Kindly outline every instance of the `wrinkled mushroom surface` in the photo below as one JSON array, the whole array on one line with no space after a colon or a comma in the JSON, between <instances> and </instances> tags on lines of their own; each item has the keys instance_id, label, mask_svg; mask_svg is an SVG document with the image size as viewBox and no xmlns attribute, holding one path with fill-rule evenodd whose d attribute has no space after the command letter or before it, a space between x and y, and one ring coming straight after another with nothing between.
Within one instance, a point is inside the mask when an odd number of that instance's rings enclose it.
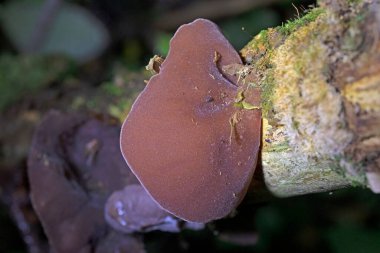
<instances>
[{"instance_id":1,"label":"wrinkled mushroom surface","mask_svg":"<svg viewBox=\"0 0 380 253\"><path fill-rule=\"evenodd\" d=\"M242 64L238 54L224 37L215 24L207 20L199 19L189 24L181 26L171 40L169 53L162 65L159 73L151 78L147 86L135 102L122 128L121 147L124 157L132 170L151 196L166 210L186 221L205 222L226 216L237 206L244 196L253 174L257 159L260 137L261 114L259 110L247 110L234 106L240 87L235 82L237 77L225 76L220 71L222 66L230 64ZM259 95L255 93L251 97L250 103L259 103Z\"/></svg>"},{"instance_id":2,"label":"wrinkled mushroom surface","mask_svg":"<svg viewBox=\"0 0 380 253\"><path fill-rule=\"evenodd\" d=\"M33 206L43 226L53 252L70 253L100 252L104 253L113 252L145 252L141 238L135 236L116 234L107 224L104 219L104 205L107 198L112 192L121 189L127 184L134 184L139 182L125 164L118 148L119 126L107 121L76 114L65 114L54 111L50 111L44 118L36 130L28 159L28 174L31 190L31 198Z\"/></svg>"}]
</instances>

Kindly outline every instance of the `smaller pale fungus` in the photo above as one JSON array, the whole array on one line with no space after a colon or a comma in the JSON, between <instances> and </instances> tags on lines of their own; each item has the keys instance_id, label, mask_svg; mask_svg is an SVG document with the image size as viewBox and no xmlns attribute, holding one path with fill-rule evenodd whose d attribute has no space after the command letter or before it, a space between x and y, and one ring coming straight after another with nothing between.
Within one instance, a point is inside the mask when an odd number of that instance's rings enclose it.
<instances>
[{"instance_id":1,"label":"smaller pale fungus","mask_svg":"<svg viewBox=\"0 0 380 253\"><path fill-rule=\"evenodd\" d=\"M185 222L173 216L158 206L147 193L145 189L139 184L127 185L124 189L114 192L108 199L105 206L105 218L108 224L116 230L124 233L147 232L155 230L159 230L169 232L180 232L182 228L187 228L195 230L204 228L204 225L200 223Z\"/></svg>"}]
</instances>

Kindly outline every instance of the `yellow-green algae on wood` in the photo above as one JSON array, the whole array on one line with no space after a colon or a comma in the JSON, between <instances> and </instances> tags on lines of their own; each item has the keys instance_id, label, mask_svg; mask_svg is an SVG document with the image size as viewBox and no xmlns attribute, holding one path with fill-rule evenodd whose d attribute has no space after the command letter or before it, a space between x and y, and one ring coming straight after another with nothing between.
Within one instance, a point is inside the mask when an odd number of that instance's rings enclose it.
<instances>
[{"instance_id":1,"label":"yellow-green algae on wood","mask_svg":"<svg viewBox=\"0 0 380 253\"><path fill-rule=\"evenodd\" d=\"M341 94L348 94L355 90L356 85L348 86L342 93L330 82L331 72L330 66L334 56L328 41L334 31L331 27L341 25L336 18L336 14L321 8L316 8L301 18L277 28L266 30L257 35L241 52L244 58L252 67L260 78L259 85L262 89L263 127L262 163L265 181L268 187L275 195L283 197L315 192L327 191L353 185L366 185L366 177L359 164L352 161L345 151L355 137L349 128L344 110L345 97ZM356 96L363 104L375 102L368 101L363 97ZM350 25L356 25L350 20Z\"/></svg>"}]
</instances>

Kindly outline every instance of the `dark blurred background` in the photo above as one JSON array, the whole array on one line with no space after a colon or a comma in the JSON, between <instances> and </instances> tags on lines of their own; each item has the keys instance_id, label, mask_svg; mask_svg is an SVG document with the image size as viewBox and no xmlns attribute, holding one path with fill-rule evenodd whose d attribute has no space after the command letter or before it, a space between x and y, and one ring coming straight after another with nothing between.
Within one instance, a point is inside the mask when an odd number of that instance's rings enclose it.
<instances>
[{"instance_id":1,"label":"dark blurred background","mask_svg":"<svg viewBox=\"0 0 380 253\"><path fill-rule=\"evenodd\" d=\"M81 111L108 114L122 121L125 117L134 99L144 86L144 79L148 79L150 75L144 67L155 53L164 57L168 52L169 40L180 25L201 17L210 19L217 23L223 32L238 51L262 29L280 25L290 19L296 18L314 5L315 1L243 0L85 0L68 1L58 0L0 0L0 252L12 253L21 252L32 252L33 248L42 249L47 242L40 225L31 207L28 196L28 181L26 177L26 161L33 132L45 112L51 108L67 111ZM208 224L203 231L185 231L175 234L160 232L147 233L143 239L147 252L304 252L364 253L380 252L380 198L368 190L359 188L284 199L276 199L256 204L242 203L234 217Z\"/></svg>"}]
</instances>

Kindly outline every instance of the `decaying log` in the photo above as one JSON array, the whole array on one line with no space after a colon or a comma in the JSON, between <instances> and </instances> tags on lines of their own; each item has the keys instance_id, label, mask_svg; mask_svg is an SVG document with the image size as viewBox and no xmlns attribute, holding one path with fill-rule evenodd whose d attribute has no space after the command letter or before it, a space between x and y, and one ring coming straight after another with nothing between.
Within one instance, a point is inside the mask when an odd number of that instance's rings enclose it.
<instances>
[{"instance_id":1,"label":"decaying log","mask_svg":"<svg viewBox=\"0 0 380 253\"><path fill-rule=\"evenodd\" d=\"M302 17L278 27L263 31L240 51L247 65L235 71L248 83L262 88L263 133L262 142L262 163L265 182L272 193L283 197L331 190L353 185L369 186L374 192L380 192L380 1L325 1Z\"/></svg>"}]
</instances>

